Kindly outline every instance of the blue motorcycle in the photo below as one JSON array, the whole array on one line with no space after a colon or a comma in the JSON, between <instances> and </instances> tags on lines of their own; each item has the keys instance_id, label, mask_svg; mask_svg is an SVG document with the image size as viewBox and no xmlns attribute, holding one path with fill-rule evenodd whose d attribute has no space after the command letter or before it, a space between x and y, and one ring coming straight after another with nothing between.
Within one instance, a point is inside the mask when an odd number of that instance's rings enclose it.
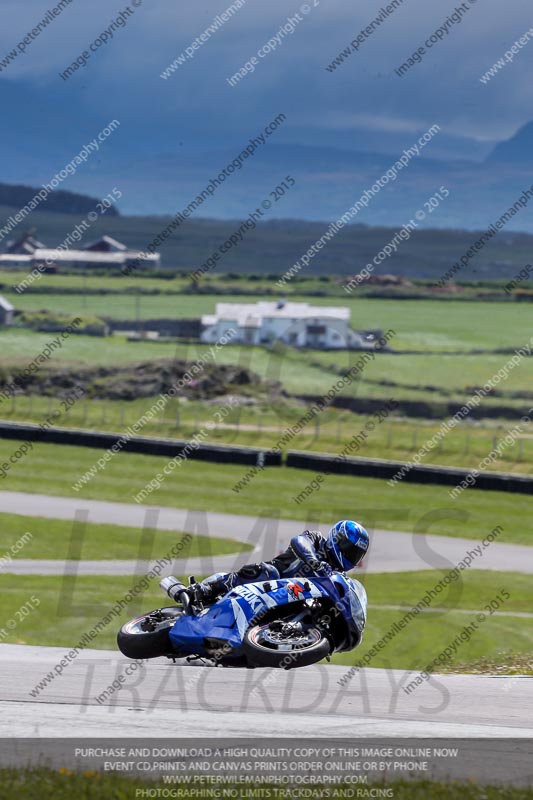
<instances>
[{"instance_id":1,"label":"blue motorcycle","mask_svg":"<svg viewBox=\"0 0 533 800\"><path fill-rule=\"evenodd\" d=\"M206 660L225 667L270 667L287 669L306 666L330 657L332 653L352 650L360 643L366 622L367 598L363 586L343 573L334 572L330 577L288 578L250 583L236 587L207 607L196 600L195 579L191 576L189 588L173 577L164 578L159 585L178 605L154 610L123 625L118 634L117 641L120 651L131 659L146 659L164 656L174 659Z\"/></svg>"}]
</instances>

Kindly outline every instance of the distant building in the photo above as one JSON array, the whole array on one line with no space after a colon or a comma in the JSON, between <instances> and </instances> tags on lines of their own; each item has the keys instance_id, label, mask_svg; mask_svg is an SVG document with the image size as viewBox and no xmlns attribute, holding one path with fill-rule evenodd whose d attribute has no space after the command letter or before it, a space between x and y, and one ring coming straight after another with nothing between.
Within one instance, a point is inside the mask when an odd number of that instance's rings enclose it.
<instances>
[{"instance_id":1,"label":"distant building","mask_svg":"<svg viewBox=\"0 0 533 800\"><path fill-rule=\"evenodd\" d=\"M14 307L7 299L0 295L0 326L9 326L13 324L14 318Z\"/></svg>"},{"instance_id":2,"label":"distant building","mask_svg":"<svg viewBox=\"0 0 533 800\"><path fill-rule=\"evenodd\" d=\"M127 246L109 236L104 236L100 239L87 245L80 249L71 249L64 244L55 249L48 248L34 237L33 231L29 231L18 239L8 242L5 253L0 255L0 266L26 267L30 270L37 267L40 271L51 270L58 267L69 267L88 268L96 266L105 266L121 268L125 266L143 264L156 268L160 266L161 257L159 253L149 254L127 248Z\"/></svg>"},{"instance_id":3,"label":"distant building","mask_svg":"<svg viewBox=\"0 0 533 800\"><path fill-rule=\"evenodd\" d=\"M19 238L7 241L4 254L0 254L0 266L19 267L24 267L31 268L33 255L40 248L45 248L44 244L34 237L35 230L33 229L22 234Z\"/></svg>"},{"instance_id":4,"label":"distant building","mask_svg":"<svg viewBox=\"0 0 533 800\"><path fill-rule=\"evenodd\" d=\"M350 326L350 309L346 307L311 306L307 303L286 302L282 300L278 302L258 302L254 304L239 304L217 303L215 314L201 316L201 341L208 343L217 341L232 328L238 332L232 337L231 342L254 345L267 344L278 340L294 347L324 349L372 349L381 332L354 331Z\"/></svg>"},{"instance_id":5,"label":"distant building","mask_svg":"<svg viewBox=\"0 0 533 800\"><path fill-rule=\"evenodd\" d=\"M33 234L37 231L35 229L31 229L20 236L18 239L10 240L6 243L6 253L16 255L32 255L37 249L46 247L45 245L36 239Z\"/></svg>"},{"instance_id":6,"label":"distant building","mask_svg":"<svg viewBox=\"0 0 533 800\"><path fill-rule=\"evenodd\" d=\"M116 252L120 253L127 252L128 248L117 240L109 236L105 235L99 239L84 246L83 250L93 252L101 252L105 253Z\"/></svg>"}]
</instances>

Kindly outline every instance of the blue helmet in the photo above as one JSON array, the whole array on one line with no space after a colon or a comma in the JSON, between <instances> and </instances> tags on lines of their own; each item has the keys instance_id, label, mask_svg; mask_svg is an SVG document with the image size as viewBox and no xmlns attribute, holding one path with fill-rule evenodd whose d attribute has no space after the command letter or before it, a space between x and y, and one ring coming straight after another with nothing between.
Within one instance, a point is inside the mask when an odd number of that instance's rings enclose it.
<instances>
[{"instance_id":1,"label":"blue helmet","mask_svg":"<svg viewBox=\"0 0 533 800\"><path fill-rule=\"evenodd\" d=\"M342 571L348 571L354 568L361 560L367 552L369 547L369 536L365 528L356 522L349 520L342 520L335 524L329 531L325 547L330 559L330 563Z\"/></svg>"}]
</instances>

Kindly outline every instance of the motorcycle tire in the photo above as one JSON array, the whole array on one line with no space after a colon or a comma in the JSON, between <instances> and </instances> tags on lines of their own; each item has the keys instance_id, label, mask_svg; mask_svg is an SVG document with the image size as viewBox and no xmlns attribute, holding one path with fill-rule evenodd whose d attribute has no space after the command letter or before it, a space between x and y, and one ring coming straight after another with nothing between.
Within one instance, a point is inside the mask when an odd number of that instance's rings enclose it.
<instances>
[{"instance_id":1,"label":"motorcycle tire","mask_svg":"<svg viewBox=\"0 0 533 800\"><path fill-rule=\"evenodd\" d=\"M183 612L177 607L168 607L147 613L124 624L119 631L117 637L117 645L122 654L132 659L149 659L172 654L173 650L169 637L169 632L176 620ZM144 630L142 626L154 613L162 617L160 622L155 624L155 628Z\"/></svg>"},{"instance_id":2,"label":"motorcycle tire","mask_svg":"<svg viewBox=\"0 0 533 800\"><path fill-rule=\"evenodd\" d=\"M316 663L330 654L330 642L318 628L314 627L307 629L304 636L293 639L280 640L276 646L276 637L272 637L272 631L270 631L270 624L254 626L247 631L243 640L243 649L250 667L265 667L287 669L306 666Z\"/></svg>"}]
</instances>

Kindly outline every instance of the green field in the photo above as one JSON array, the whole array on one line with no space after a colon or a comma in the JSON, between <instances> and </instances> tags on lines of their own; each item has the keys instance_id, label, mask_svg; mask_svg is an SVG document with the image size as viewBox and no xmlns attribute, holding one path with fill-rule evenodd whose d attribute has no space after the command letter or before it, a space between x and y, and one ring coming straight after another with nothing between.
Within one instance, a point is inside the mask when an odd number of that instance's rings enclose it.
<instances>
[{"instance_id":1,"label":"green field","mask_svg":"<svg viewBox=\"0 0 533 800\"><path fill-rule=\"evenodd\" d=\"M531 340L529 304L494 302L489 305L450 300L436 301L389 300L342 297L311 298L297 295L318 304L347 304L351 309L353 327L391 329L397 332L391 343L394 349L408 351L398 355L379 354L341 394L374 402L377 409L391 398L405 404L397 414L409 414L410 420L390 416L359 448L357 455L405 461L438 430L438 424L429 424L421 418L446 419L507 362L509 355L491 353L465 354L472 349L516 348ZM431 454L431 463L474 469L516 423L512 421L533 406L533 359L525 358L483 403L484 423L469 421L448 435ZM359 353L281 350L227 346L218 356L219 363L237 364L253 371L265 381L279 381L290 395L326 395L340 371L346 371L358 361ZM119 318L193 316L213 310L216 301L253 301L265 296L218 295L85 295L37 294L29 292L12 298L18 308L53 310L59 312L108 314ZM134 363L162 358L181 359L191 362L205 354L207 347L169 342L127 342L124 336L101 338L73 335L53 357L51 364L72 366ZM298 419L306 407L296 402L272 403L271 398L254 408L231 413L223 424L208 432L209 441L271 447L287 425ZM151 404L150 400L128 402L82 401L57 424L120 432L138 419ZM365 425L365 418L332 410L324 413L292 442L292 448L336 453ZM171 403L157 422L146 427L144 434L190 439L214 415L211 408L195 402L182 405ZM68 289L85 285L93 291L102 286L112 290L181 291L188 282L183 278L166 281L150 278L58 276L44 276L38 285L52 287L57 280ZM0 345L13 369L20 369L36 356L54 336L22 329L4 329L0 331ZM489 470L533 474L533 437L525 431L490 464ZM52 407L50 399L19 397L1 403L0 414L5 420L41 422Z\"/></svg>"},{"instance_id":2,"label":"green field","mask_svg":"<svg viewBox=\"0 0 533 800\"><path fill-rule=\"evenodd\" d=\"M263 296L270 292L274 297L280 292L274 284L279 275L257 275L230 273L207 274L202 277L200 291L191 285L191 270L165 271L154 275L150 272L133 272L128 275L92 269L84 272L73 270L69 273L43 274L23 289L26 294L59 294L70 293L82 295L88 293L144 294L171 295L186 292L191 296L198 293L213 295L223 302L225 294L238 296L246 303L246 297ZM347 296L340 281L333 276L309 276L301 275L287 287L288 294L336 297L341 298ZM14 268L0 268L0 290L10 292L22 282L28 273L26 267ZM464 287L462 291L474 301L482 290L503 292L504 282L497 285L491 282L482 287ZM425 290L425 282L421 282L419 289Z\"/></svg>"},{"instance_id":3,"label":"green field","mask_svg":"<svg viewBox=\"0 0 533 800\"><path fill-rule=\"evenodd\" d=\"M141 560L156 559L165 554L182 539L183 533L178 531L133 529L125 526L67 521L0 513L0 556L11 553L11 549L27 533L31 534L32 539L24 539L24 545L10 556L14 559L55 559L86 560L137 559ZM240 553L249 549L246 545L236 540L194 535L185 543L179 553L180 558Z\"/></svg>"},{"instance_id":4,"label":"green field","mask_svg":"<svg viewBox=\"0 0 533 800\"><path fill-rule=\"evenodd\" d=\"M302 294L291 297L291 301L306 302L320 306L348 306L351 311L351 325L357 329L393 329L398 333L393 345L395 349L442 351L462 351L478 348L485 349L516 348L531 340L531 309L527 303L494 302L490 304L445 300L401 300L354 298L345 293L344 297L310 297ZM197 317L203 314L214 313L216 302L254 303L265 298L261 293L255 296L229 295L136 295L124 293L119 295L39 294L28 292L21 294L7 291L2 293L20 310L48 310L57 313L85 314L130 320L155 318ZM110 287L115 288L117 279L101 277L100 286L113 282Z\"/></svg>"},{"instance_id":5,"label":"green field","mask_svg":"<svg viewBox=\"0 0 533 800\"><path fill-rule=\"evenodd\" d=\"M134 272L127 276L118 273L101 275L96 272L89 274L68 274L64 273L52 274L41 274L39 278L23 289L26 294L53 293L55 289L59 295L65 291L82 294L87 291L101 291L122 293L127 292L137 293L142 292L180 292L190 285L190 279L186 277L187 273L175 277L171 275L166 279L151 277ZM28 274L26 267L10 268L0 268L0 283L3 291L13 291L15 286L19 285ZM18 298L23 294L15 293Z\"/></svg>"},{"instance_id":6,"label":"green field","mask_svg":"<svg viewBox=\"0 0 533 800\"><path fill-rule=\"evenodd\" d=\"M282 468L267 468L238 494L231 489L242 478L248 468L241 465L217 464L189 460L144 501L156 505L288 519L297 519L329 528L333 521L344 518L360 519L371 527L408 531L419 530L427 513L439 510L451 515L432 523L428 529L430 533L481 539L499 523L504 529L499 541L533 544L533 496L467 489L455 501L449 498L446 487L400 483L391 488L383 480L345 476L331 476L320 491L310 496L304 504L296 505L292 499L314 477L311 471ZM165 463L164 457L120 453L77 492L71 487L97 460L102 452L96 449L41 444L35 446L30 457L14 466L2 483L2 489L74 497L82 497L131 503L133 498L160 470ZM12 453L14 443L3 440L0 444L0 461ZM231 537L231 531L215 531L214 535ZM459 510L465 515L462 520L452 517Z\"/></svg>"},{"instance_id":7,"label":"green field","mask_svg":"<svg viewBox=\"0 0 533 800\"><path fill-rule=\"evenodd\" d=\"M476 387L482 386L509 361L509 355L485 354L481 355L413 354L394 355L376 354L375 359L364 366L361 379L354 382L342 392L348 396L379 398L394 396L398 398L448 402L468 399ZM297 351L289 349L278 352L261 347L248 348L227 346L218 352L217 363L237 364L248 368L263 378L281 382L289 394L326 394L336 380L334 369L346 371L358 363L360 352L325 353L320 351ZM76 335L68 338L61 349L55 351L50 363L59 364L66 361L81 364L118 364L163 358L195 361L209 350L208 346L170 342L128 341L123 335L105 338ZM0 346L6 355L4 363L21 370L41 352L53 338L54 334L38 333L24 329L4 329L0 329ZM507 379L501 382L498 390L504 394L484 401L487 405L504 403L524 408L527 401L514 400L510 394L519 390L533 396L533 359L526 358L515 368L510 370ZM376 385L375 381L387 381L390 386ZM515 342L516 346L523 344L523 340Z\"/></svg>"},{"instance_id":8,"label":"green field","mask_svg":"<svg viewBox=\"0 0 533 800\"><path fill-rule=\"evenodd\" d=\"M502 588L508 588L511 596L500 610L506 612L530 612L533 607L533 582L530 575L477 569L461 571L458 581L453 582L433 600L432 606L448 610L455 609L463 609L482 610ZM363 583L367 592L370 605L379 606L396 605L411 609L447 572L433 570L385 574L366 573L361 576L356 570L353 575Z\"/></svg>"}]
</instances>

